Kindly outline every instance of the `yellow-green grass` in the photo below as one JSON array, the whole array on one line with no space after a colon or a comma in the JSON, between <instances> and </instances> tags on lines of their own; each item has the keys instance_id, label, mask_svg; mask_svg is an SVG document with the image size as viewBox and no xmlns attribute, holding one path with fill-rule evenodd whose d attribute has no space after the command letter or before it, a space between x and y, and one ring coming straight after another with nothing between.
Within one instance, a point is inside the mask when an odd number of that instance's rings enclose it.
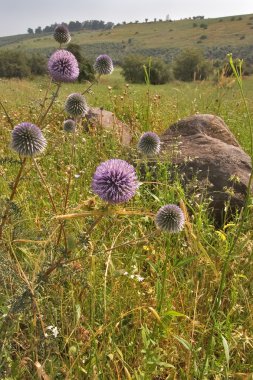
<instances>
[{"instance_id":1,"label":"yellow-green grass","mask_svg":"<svg viewBox=\"0 0 253 380\"><path fill-rule=\"evenodd\" d=\"M136 151L136 141L142 132L149 129L160 133L170 124L182 117L198 112L208 112L221 116L240 140L244 149L249 150L249 137L248 122L238 89L231 79L221 83L205 82L181 83L175 82L162 86L126 85L118 69L111 76L103 77L100 83L92 88L95 93L87 95L88 104L113 110L117 116L131 126L134 138L130 148L121 147L114 134L97 129L88 133L79 128L75 141L62 130L64 101L69 93L84 91L86 84L67 84L62 86L59 98L45 121L43 132L48 142L46 151L37 159L44 181L40 177L33 162L28 160L16 194L10 205L10 213L0 245L0 322L1 336L0 377L6 380L33 380L40 377L55 379L119 380L199 379L210 339L210 333L215 326L205 379L237 379L238 373L246 375L253 373L252 332L252 217L247 218L230 263L219 313L213 322L213 302L218 288L223 265L238 230L237 218L220 230L216 230L206 211L208 199L200 203L198 193L186 196L178 179L170 179L169 162L157 164L155 177L142 160ZM98 163L115 156L134 163L142 185L132 200L106 214L105 204L91 191L91 180ZM48 79L38 78L32 81L2 80L0 86L3 103L15 124L25 121L36 122ZM1 109L0 168L0 201L3 208L13 188L13 182L20 166L17 154L10 149L11 127ZM165 203L177 203L181 200L189 208L189 222L179 235L169 235L157 232L152 215ZM63 236L58 240L60 227L55 214L87 212L89 216L67 219L64 225L68 250L66 252ZM6 324L5 314L27 287L34 295L30 298L25 296L17 306L19 312ZM252 77L244 81L245 94L251 108ZM58 259L65 261L43 279L40 275L52 267ZM53 209L47 192L53 196L57 212ZM99 210L104 212L103 218L96 217ZM164 297L159 308L164 284ZM68 192L67 207L64 200Z\"/></svg>"},{"instance_id":2,"label":"yellow-green grass","mask_svg":"<svg viewBox=\"0 0 253 380\"><path fill-rule=\"evenodd\" d=\"M163 85L151 86L131 84L127 84L121 74L121 70L116 68L111 76L102 77L99 84L95 84L92 88L92 92L86 95L90 107L100 107L115 112L117 116L128 123L131 118L132 112L135 111L135 116L140 124L145 125L145 129L154 129L159 133L166 129L170 125L179 119L195 113L210 113L215 114L223 118L244 148L249 153L250 143L247 118L244 112L238 112L242 107L242 101L234 79L226 79L219 83L208 81L185 83L176 81ZM48 77L41 78L39 77L32 80L1 79L0 84L0 90L5 105L17 124L20 120L20 109L28 109L28 105L32 110L37 110L49 83ZM82 92L88 87L88 83L63 84L57 103L57 107L63 107L67 95L73 92ZM253 77L245 77L243 83L245 96L248 101L250 110L253 110L252 102L250 100L252 95ZM148 97L150 98L151 108L150 118L147 122L146 107ZM54 93L52 88L50 94Z\"/></svg>"}]
</instances>

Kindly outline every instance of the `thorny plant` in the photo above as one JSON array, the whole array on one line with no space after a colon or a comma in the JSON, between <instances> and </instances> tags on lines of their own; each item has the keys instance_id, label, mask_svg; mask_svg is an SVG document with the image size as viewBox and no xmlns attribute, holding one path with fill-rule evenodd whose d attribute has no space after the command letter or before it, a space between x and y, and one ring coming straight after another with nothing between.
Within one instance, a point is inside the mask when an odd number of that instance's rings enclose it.
<instances>
[{"instance_id":1,"label":"thorny plant","mask_svg":"<svg viewBox=\"0 0 253 380\"><path fill-rule=\"evenodd\" d=\"M78 132L82 127L82 120L85 116L88 108L83 95L88 92L101 76L110 74L114 68L110 56L100 55L96 60L94 67L97 73L97 78L80 94L70 94L65 104L65 110L72 119L74 127L70 132L71 137L71 152L67 172L67 177L62 206L58 204L41 163L35 156L44 150L46 142L40 131L44 129L46 120L58 97L63 82L70 82L76 79L79 71L74 56L62 48L62 43L69 41L68 36L63 36L64 42L61 34L55 32L55 38L60 44L60 49L53 53L49 60L48 68L51 77L43 99L40 106L40 112L37 118L37 126L30 123L22 123L15 127L2 100L0 104L12 129L12 146L20 156L20 167L12 185L12 190L1 217L0 230L0 240L2 247L9 252L16 265L25 285L25 289L22 293L10 307L1 327L1 348L5 343L5 336L17 313L24 312L25 308L31 303L39 317L42 332L45 339L47 333L36 298L36 292L39 287L45 284L52 273L77 259L71 259L71 250L65 221L76 218L92 217L96 219L84 236L89 240L93 231L103 218L113 215L154 217L154 213L147 211L126 209L113 206L115 204L124 203L134 196L140 184L137 179L134 167L123 160L115 159L108 160L100 165L94 175L92 184L94 192L107 203L101 210L96 210L85 213L66 214L70 207L69 202L74 172L73 170L76 156L76 142ZM25 168L28 162L32 164L51 205L54 220L58 223L58 226L46 241L52 242L53 236L55 240L55 249L61 251L61 255L55 257L48 267L41 270L37 275L35 281L31 283L21 266L12 244L5 235L5 229L10 218L11 204L16 196L21 179L25 179ZM158 227L162 224L161 229L168 233L181 231L184 223L184 213L180 213L180 227L176 216L172 212L162 216L163 221L157 223ZM158 154L159 138L153 133L153 140L142 143L143 152ZM165 289L166 270L169 252L166 252L166 258L164 264L160 297L158 303L158 311L161 312L164 299ZM104 284L105 288L104 300L105 310L105 320L107 320L107 312L106 295L107 279L112 247L108 258ZM123 244L138 244L138 239L133 239ZM50 100L49 95L52 85L56 86ZM39 241L30 241L39 244L44 243ZM65 26L61 32L67 33ZM62 252L62 243L65 248Z\"/></svg>"}]
</instances>

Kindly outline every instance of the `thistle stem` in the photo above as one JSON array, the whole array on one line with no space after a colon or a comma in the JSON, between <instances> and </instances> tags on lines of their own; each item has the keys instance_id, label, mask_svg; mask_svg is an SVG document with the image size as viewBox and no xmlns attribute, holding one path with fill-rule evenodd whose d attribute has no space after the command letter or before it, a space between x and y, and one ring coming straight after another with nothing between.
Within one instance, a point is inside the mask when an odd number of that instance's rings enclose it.
<instances>
[{"instance_id":1,"label":"thistle stem","mask_svg":"<svg viewBox=\"0 0 253 380\"><path fill-rule=\"evenodd\" d=\"M57 210L53 197L49 188L47 184L39 166L35 158L33 161L38 174L45 189L47 193L51 203L53 211L57 214ZM63 232L64 236L64 242L66 253L67 251L67 242L66 235L63 222L61 221L59 221L59 223ZM58 243L60 242L58 241L57 241Z\"/></svg>"},{"instance_id":2,"label":"thistle stem","mask_svg":"<svg viewBox=\"0 0 253 380\"><path fill-rule=\"evenodd\" d=\"M57 87L55 92L52 97L50 102L44 114L39 118L38 123L38 124L41 128L42 130L42 125L46 117L53 105L55 101L58 96L61 85L61 83L57 83Z\"/></svg>"},{"instance_id":3,"label":"thistle stem","mask_svg":"<svg viewBox=\"0 0 253 380\"><path fill-rule=\"evenodd\" d=\"M73 165L75 153L75 147L76 135L76 131L73 132L72 141L71 152L70 165L68 173L68 177L66 191L64 203L64 207L63 208L65 214L67 209L68 204L70 189L72 179L73 169L72 167ZM62 222L58 237L57 242L58 245L61 238L61 236L63 229L64 225Z\"/></svg>"},{"instance_id":4,"label":"thistle stem","mask_svg":"<svg viewBox=\"0 0 253 380\"><path fill-rule=\"evenodd\" d=\"M41 105L41 109L40 114L37 120L37 124L41 123L40 122L40 118L42 117L42 113L45 106L46 101L48 97L48 93L50 89L52 83L52 79L50 79L50 81L46 90L43 101Z\"/></svg>"},{"instance_id":5,"label":"thistle stem","mask_svg":"<svg viewBox=\"0 0 253 380\"><path fill-rule=\"evenodd\" d=\"M165 290L165 285L167 274L167 267L169 259L169 238L166 239L165 252L165 259L163 265L163 269L161 283L161 291L157 308L158 313L160 313L161 312L164 300Z\"/></svg>"},{"instance_id":6,"label":"thistle stem","mask_svg":"<svg viewBox=\"0 0 253 380\"><path fill-rule=\"evenodd\" d=\"M11 119L6 109L1 100L0 101L0 105L2 108L6 116L8 121L12 128L14 128L14 124Z\"/></svg>"},{"instance_id":7,"label":"thistle stem","mask_svg":"<svg viewBox=\"0 0 253 380\"><path fill-rule=\"evenodd\" d=\"M0 241L2 238L2 234L4 226L8 218L9 212L11 205L12 200L13 200L16 193L19 182L27 159L28 158L24 157L21 162L21 164L20 168L13 185L11 194L5 209L0 226Z\"/></svg>"}]
</instances>

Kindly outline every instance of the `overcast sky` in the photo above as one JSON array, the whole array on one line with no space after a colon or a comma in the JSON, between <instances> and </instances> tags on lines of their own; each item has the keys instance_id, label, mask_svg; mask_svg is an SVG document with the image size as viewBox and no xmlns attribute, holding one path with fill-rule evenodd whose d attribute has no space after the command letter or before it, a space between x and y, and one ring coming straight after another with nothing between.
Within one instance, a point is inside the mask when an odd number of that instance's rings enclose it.
<instances>
[{"instance_id":1,"label":"overcast sky","mask_svg":"<svg viewBox=\"0 0 253 380\"><path fill-rule=\"evenodd\" d=\"M199 15L203 15L207 18L212 17L226 16L253 13L253 0L0 0L0 36L4 36L17 34L26 33L28 27L35 28L39 26L44 27L55 23L74 21L82 21L94 19L109 21L116 23L124 21L135 21L144 22L145 18L151 20L155 18L165 19L168 14L172 20Z\"/></svg>"}]
</instances>

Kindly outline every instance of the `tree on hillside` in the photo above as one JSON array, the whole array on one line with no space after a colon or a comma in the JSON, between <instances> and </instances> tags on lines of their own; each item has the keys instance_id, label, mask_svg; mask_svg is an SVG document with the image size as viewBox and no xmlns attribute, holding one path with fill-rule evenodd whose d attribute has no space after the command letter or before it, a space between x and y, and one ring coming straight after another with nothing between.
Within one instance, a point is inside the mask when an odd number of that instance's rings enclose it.
<instances>
[{"instance_id":1,"label":"tree on hillside","mask_svg":"<svg viewBox=\"0 0 253 380\"><path fill-rule=\"evenodd\" d=\"M181 51L181 52L175 59L173 66L173 70L175 78L179 80L185 81L202 80L207 78L210 72L210 64L204 58L202 51L198 50L188 49Z\"/></svg>"},{"instance_id":2,"label":"tree on hillside","mask_svg":"<svg viewBox=\"0 0 253 380\"><path fill-rule=\"evenodd\" d=\"M42 31L46 33L50 33L54 32L55 29L57 25L56 23L52 24L50 26L46 26Z\"/></svg>"},{"instance_id":3,"label":"tree on hillside","mask_svg":"<svg viewBox=\"0 0 253 380\"><path fill-rule=\"evenodd\" d=\"M149 58L142 56L135 55L131 55L126 57L121 65L122 69L122 73L126 81L133 83L145 83L145 75L144 66L146 66L147 71L149 74L150 84L163 84L169 82L172 78L171 72L168 65L161 59L157 58L152 58L151 63Z\"/></svg>"},{"instance_id":4,"label":"tree on hillside","mask_svg":"<svg viewBox=\"0 0 253 380\"><path fill-rule=\"evenodd\" d=\"M95 75L92 63L86 58L82 55L81 49L80 45L72 43L68 45L67 50L71 52L76 58L78 62L80 72L78 77L78 81L81 82L87 80L85 81L90 81L94 80L95 76Z\"/></svg>"},{"instance_id":5,"label":"tree on hillside","mask_svg":"<svg viewBox=\"0 0 253 380\"><path fill-rule=\"evenodd\" d=\"M40 26L35 29L35 34L41 34L42 32L42 28Z\"/></svg>"},{"instance_id":6,"label":"tree on hillside","mask_svg":"<svg viewBox=\"0 0 253 380\"><path fill-rule=\"evenodd\" d=\"M68 25L69 32L70 31L78 31L82 29L82 23L78 21L71 21Z\"/></svg>"},{"instance_id":7,"label":"tree on hillside","mask_svg":"<svg viewBox=\"0 0 253 380\"><path fill-rule=\"evenodd\" d=\"M33 33L34 35L34 32L32 28L28 28L27 30L28 34L32 35Z\"/></svg>"}]
</instances>

